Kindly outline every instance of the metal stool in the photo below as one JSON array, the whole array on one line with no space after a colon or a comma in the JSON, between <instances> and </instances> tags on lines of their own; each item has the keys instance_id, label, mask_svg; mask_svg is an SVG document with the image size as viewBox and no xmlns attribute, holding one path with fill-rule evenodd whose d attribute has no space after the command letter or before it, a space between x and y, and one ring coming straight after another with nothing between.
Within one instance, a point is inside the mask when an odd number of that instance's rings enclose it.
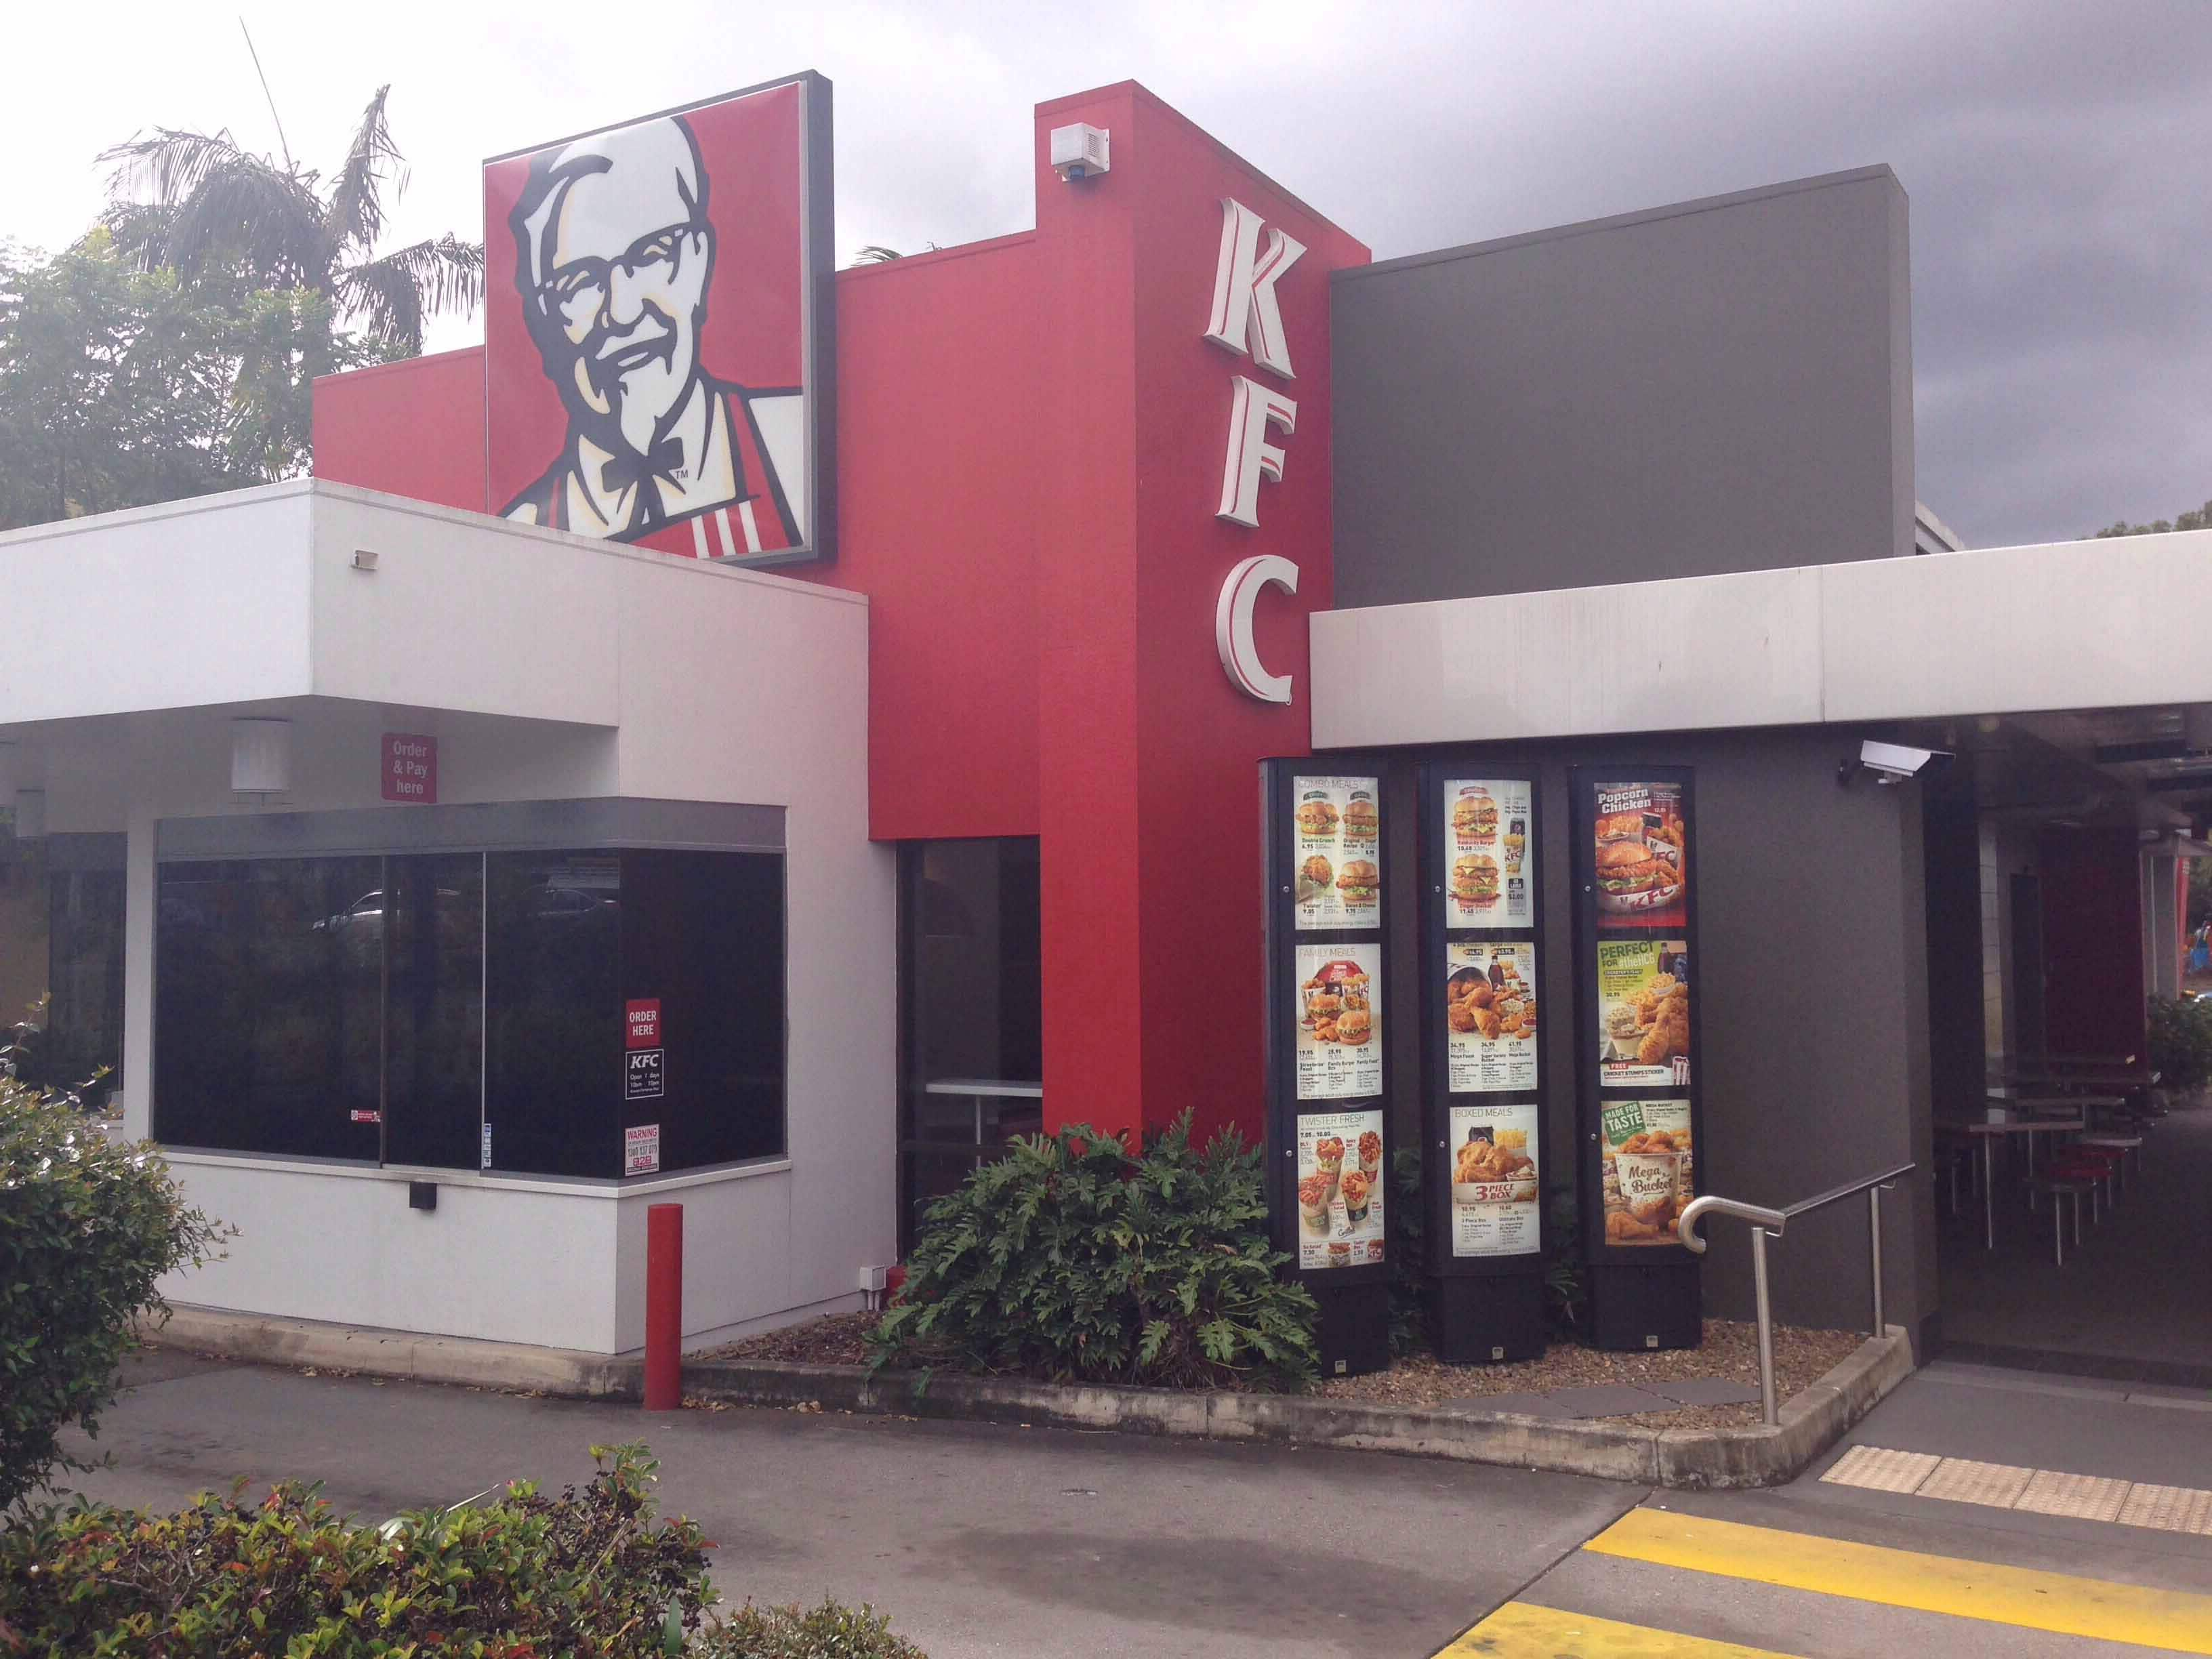
<instances>
[{"instance_id":1,"label":"metal stool","mask_svg":"<svg viewBox=\"0 0 2212 1659\"><path fill-rule=\"evenodd\" d=\"M2059 1179L2085 1182L2088 1184L2091 1204L2091 1222L2094 1226L2101 1221L2101 1200L2106 1197L2113 1176L2112 1168L2100 1161L2077 1158L2061 1154L2049 1162L2045 1173ZM2080 1243L2078 1225L2075 1243Z\"/></svg>"},{"instance_id":2,"label":"metal stool","mask_svg":"<svg viewBox=\"0 0 2212 1659\"><path fill-rule=\"evenodd\" d=\"M2080 1199L2084 1191L2094 1194L2095 1182L2086 1178L2072 1179L2047 1174L2027 1178L2031 1212L2035 1211L2034 1194L2045 1192L2052 1196L2053 1232L2056 1265L2063 1269L2064 1255L2065 1222L2058 1204L2062 1198L2072 1199L2076 1245L2081 1242Z\"/></svg>"},{"instance_id":3,"label":"metal stool","mask_svg":"<svg viewBox=\"0 0 2212 1659\"><path fill-rule=\"evenodd\" d=\"M2144 1142L2142 1135L2112 1133L2099 1133L2082 1135L2077 1144L2083 1148L2109 1150L2119 1153L2124 1172L2131 1160L2135 1174L2140 1175L2141 1151Z\"/></svg>"}]
</instances>

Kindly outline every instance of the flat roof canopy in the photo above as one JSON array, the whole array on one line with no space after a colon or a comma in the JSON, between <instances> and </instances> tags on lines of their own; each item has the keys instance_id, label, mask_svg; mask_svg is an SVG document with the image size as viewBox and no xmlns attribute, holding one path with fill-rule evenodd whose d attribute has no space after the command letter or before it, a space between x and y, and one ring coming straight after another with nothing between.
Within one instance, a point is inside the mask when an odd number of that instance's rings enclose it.
<instances>
[{"instance_id":1,"label":"flat roof canopy","mask_svg":"<svg viewBox=\"0 0 2212 1659\"><path fill-rule=\"evenodd\" d=\"M866 600L817 586L652 553L315 480L302 480L0 534L0 573L17 626L0 664L0 726L312 697L610 727L623 725L625 658L679 652L684 641L666 634L642 637L625 623L667 605L714 616L731 608L828 615Z\"/></svg>"},{"instance_id":2,"label":"flat roof canopy","mask_svg":"<svg viewBox=\"0 0 2212 1659\"><path fill-rule=\"evenodd\" d=\"M1312 617L1313 743L1320 749L1944 717L2212 702L2212 531L1924 556L1323 612Z\"/></svg>"}]
</instances>

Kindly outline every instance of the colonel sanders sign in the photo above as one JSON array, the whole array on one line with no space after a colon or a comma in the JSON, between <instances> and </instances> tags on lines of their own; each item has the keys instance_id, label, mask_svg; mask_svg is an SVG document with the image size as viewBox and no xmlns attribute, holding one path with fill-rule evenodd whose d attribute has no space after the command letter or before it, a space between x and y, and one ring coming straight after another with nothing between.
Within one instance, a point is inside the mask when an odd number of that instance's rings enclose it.
<instances>
[{"instance_id":1,"label":"colonel sanders sign","mask_svg":"<svg viewBox=\"0 0 2212 1659\"><path fill-rule=\"evenodd\" d=\"M494 504L509 519L699 557L769 563L823 556L816 441L825 409L813 372L824 344L815 261L826 254L826 238L810 235L828 183L806 178L812 99L826 150L828 86L811 76L501 159L485 168L490 300L488 325L489 448Z\"/></svg>"}]
</instances>

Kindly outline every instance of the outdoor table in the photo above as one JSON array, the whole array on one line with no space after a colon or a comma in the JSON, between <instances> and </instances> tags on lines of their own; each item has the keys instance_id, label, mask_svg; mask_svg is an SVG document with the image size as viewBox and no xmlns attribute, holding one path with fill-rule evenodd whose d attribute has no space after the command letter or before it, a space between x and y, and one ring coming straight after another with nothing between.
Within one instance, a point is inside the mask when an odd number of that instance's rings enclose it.
<instances>
[{"instance_id":1,"label":"outdoor table","mask_svg":"<svg viewBox=\"0 0 2212 1659\"><path fill-rule=\"evenodd\" d=\"M2086 1129L2086 1121L2079 1117L2067 1119L2002 1121L1939 1121L1938 1127L1981 1138L1986 1249L1994 1250L1994 1175L1995 1149L1998 1138L2004 1135L2074 1133ZM2013 1099L2003 1103L2014 1106L2021 1103Z\"/></svg>"},{"instance_id":2,"label":"outdoor table","mask_svg":"<svg viewBox=\"0 0 2212 1659\"><path fill-rule=\"evenodd\" d=\"M975 1144L987 1145L984 1130L987 1099L1042 1100L1043 1088L1040 1082L1006 1079L957 1078L933 1080L924 1085L925 1094L969 1098L973 1100Z\"/></svg>"}]
</instances>

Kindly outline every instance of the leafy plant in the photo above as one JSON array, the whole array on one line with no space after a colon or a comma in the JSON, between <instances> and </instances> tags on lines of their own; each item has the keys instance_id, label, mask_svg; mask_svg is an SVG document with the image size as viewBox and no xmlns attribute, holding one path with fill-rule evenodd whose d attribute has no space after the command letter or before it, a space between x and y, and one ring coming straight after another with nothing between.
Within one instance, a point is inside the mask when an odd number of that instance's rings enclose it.
<instances>
[{"instance_id":1,"label":"leafy plant","mask_svg":"<svg viewBox=\"0 0 2212 1659\"><path fill-rule=\"evenodd\" d=\"M337 1518L313 1486L283 1484L257 1504L207 1494L171 1516L96 1506L38 1516L0 1536L0 1653L163 1656L163 1659L240 1659L282 1653L294 1659L446 1655L459 1659L535 1659L556 1654L619 1659L680 1653L716 1595L706 1576L705 1540L689 1520L652 1524L653 1464L641 1445L592 1449L599 1468L587 1486L550 1499L523 1481L483 1505L419 1510L377 1528Z\"/></svg>"},{"instance_id":2,"label":"leafy plant","mask_svg":"<svg viewBox=\"0 0 2212 1659\"><path fill-rule=\"evenodd\" d=\"M2182 1000L2154 996L2148 1000L2148 1048L2149 1064L2164 1088L2185 1091L2201 1088L2212 1079L2212 1000Z\"/></svg>"},{"instance_id":3,"label":"leafy plant","mask_svg":"<svg viewBox=\"0 0 2212 1659\"><path fill-rule=\"evenodd\" d=\"M1399 1146L1393 1154L1391 1170L1393 1200L1386 1211L1389 1264L1389 1349L1394 1359L1431 1345L1425 1279L1427 1270L1422 1149L1418 1141Z\"/></svg>"},{"instance_id":4,"label":"leafy plant","mask_svg":"<svg viewBox=\"0 0 2212 1659\"><path fill-rule=\"evenodd\" d=\"M0 1076L0 1511L18 1505L57 1470L93 1467L64 1451L58 1435L71 1422L96 1435L99 1415L116 1397L118 1369L138 1320L167 1316L158 1283L164 1273L209 1260L227 1232L185 1200L151 1147L112 1142L71 1103Z\"/></svg>"},{"instance_id":5,"label":"leafy plant","mask_svg":"<svg viewBox=\"0 0 2212 1659\"><path fill-rule=\"evenodd\" d=\"M1085 1126L1023 1139L930 1207L902 1296L871 1336L876 1367L895 1361L1052 1378L1186 1386L1302 1387L1316 1374L1316 1305L1310 1291L1279 1276L1289 1256L1272 1249L1261 1156L1230 1131L1193 1150L1188 1114L1137 1158L1117 1139Z\"/></svg>"},{"instance_id":6,"label":"leafy plant","mask_svg":"<svg viewBox=\"0 0 2212 1659\"><path fill-rule=\"evenodd\" d=\"M1549 1242L1546 1254L1545 1284L1547 1308L1555 1325L1565 1331L1579 1333L1587 1309L1587 1293L1581 1256L1578 1200L1573 1188L1560 1188L1547 1194L1546 1223Z\"/></svg>"},{"instance_id":7,"label":"leafy plant","mask_svg":"<svg viewBox=\"0 0 2212 1659\"><path fill-rule=\"evenodd\" d=\"M888 1620L865 1605L857 1610L827 1600L818 1607L803 1610L795 1607L763 1607L749 1603L732 1619L713 1624L693 1647L698 1659L927 1659L923 1651L890 1632Z\"/></svg>"}]
</instances>

